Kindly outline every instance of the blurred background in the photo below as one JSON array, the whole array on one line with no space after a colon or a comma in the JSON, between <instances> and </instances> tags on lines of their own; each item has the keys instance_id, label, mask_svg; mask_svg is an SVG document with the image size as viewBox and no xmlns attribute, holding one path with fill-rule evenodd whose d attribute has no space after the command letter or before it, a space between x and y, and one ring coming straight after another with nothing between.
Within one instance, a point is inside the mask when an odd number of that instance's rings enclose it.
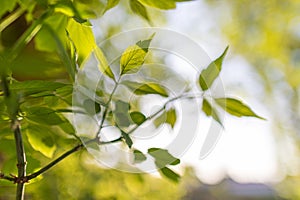
<instances>
[{"instance_id":1,"label":"blurred background","mask_svg":"<svg viewBox=\"0 0 300 200\"><path fill-rule=\"evenodd\" d=\"M183 164L178 171L182 176L181 182L177 184L156 175L146 174L130 174L99 167L90 155L84 152L71 156L40 178L27 186L26 199L185 199L190 200L239 199L300 199L300 102L299 98L300 86L300 4L298 0L239 1L231 0L199 0L195 1L178 3L176 10L164 11L148 8L152 26L166 28L182 33L200 45L212 59L217 58L228 44L230 48L229 54L225 59L221 76L227 94L240 97L267 121L249 118L236 118L227 116L224 123L225 129L213 151L205 159L199 160L200 147L194 146L181 158ZM42 49L32 50L35 44L30 43L21 57L17 58L13 66L14 77L19 80L38 79L62 79L67 76L56 54L45 53ZM148 22L130 12L127 1L122 1L119 5L106 13L100 18L92 21L94 33L98 42L117 33L132 29L150 26ZM1 48L9 47L26 27L25 15L1 32ZM11 184L0 180L0 199L13 199L15 190ZM4 165L5 155L5 146L0 146L0 166ZM64 146L60 148L61 152L69 148ZM47 163L47 158L40 162Z\"/></svg>"}]
</instances>

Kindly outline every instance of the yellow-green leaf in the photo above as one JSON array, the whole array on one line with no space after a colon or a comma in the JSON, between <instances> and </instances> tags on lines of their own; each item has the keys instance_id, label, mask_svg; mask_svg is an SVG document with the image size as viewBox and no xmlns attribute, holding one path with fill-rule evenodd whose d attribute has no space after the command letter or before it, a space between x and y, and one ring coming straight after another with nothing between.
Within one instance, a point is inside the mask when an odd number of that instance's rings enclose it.
<instances>
[{"instance_id":1,"label":"yellow-green leaf","mask_svg":"<svg viewBox=\"0 0 300 200\"><path fill-rule=\"evenodd\" d=\"M173 129L174 127L177 119L176 110L173 108L169 110L166 112L167 117L166 115L166 123L170 124Z\"/></svg>"},{"instance_id":2,"label":"yellow-green leaf","mask_svg":"<svg viewBox=\"0 0 300 200\"><path fill-rule=\"evenodd\" d=\"M175 9L176 7L176 1L174 0L160 0L162 1L158 0L139 0L142 4L152 7L160 9L166 9L164 10L171 9Z\"/></svg>"},{"instance_id":3,"label":"yellow-green leaf","mask_svg":"<svg viewBox=\"0 0 300 200\"><path fill-rule=\"evenodd\" d=\"M219 117L217 112L206 99L204 99L203 98L202 109L207 116L212 116L214 120L218 122L219 124L223 126L222 122Z\"/></svg>"},{"instance_id":4,"label":"yellow-green leaf","mask_svg":"<svg viewBox=\"0 0 300 200\"><path fill-rule=\"evenodd\" d=\"M207 68L201 71L199 78L199 84L202 90L204 90L204 91L210 88L213 83L218 76L222 68L222 63L225 56L227 52L228 48L228 45L222 54L222 55L212 62L211 62Z\"/></svg>"},{"instance_id":5,"label":"yellow-green leaf","mask_svg":"<svg viewBox=\"0 0 300 200\"><path fill-rule=\"evenodd\" d=\"M129 81L123 81L122 84L126 86L130 89L137 95L155 94L156 94L160 95L164 97L168 97L168 94L165 88L162 86L156 83L141 83Z\"/></svg>"},{"instance_id":6,"label":"yellow-green leaf","mask_svg":"<svg viewBox=\"0 0 300 200\"><path fill-rule=\"evenodd\" d=\"M104 13L116 6L117 6L120 1L121 0L107 0L107 3L105 8Z\"/></svg>"},{"instance_id":7,"label":"yellow-green leaf","mask_svg":"<svg viewBox=\"0 0 300 200\"><path fill-rule=\"evenodd\" d=\"M149 22L151 22L149 17L148 14L146 7L137 0L130 0L130 7L133 12L143 18Z\"/></svg>"},{"instance_id":8,"label":"yellow-green leaf","mask_svg":"<svg viewBox=\"0 0 300 200\"><path fill-rule=\"evenodd\" d=\"M130 115L130 116L132 120L135 124L140 125L146 120L146 117L141 112L133 111L135 112L131 112Z\"/></svg>"},{"instance_id":9,"label":"yellow-green leaf","mask_svg":"<svg viewBox=\"0 0 300 200\"><path fill-rule=\"evenodd\" d=\"M254 117L262 119L264 119L256 114L245 104L241 101L233 98L216 98L215 100L218 105L228 113L235 116L239 117L246 116Z\"/></svg>"},{"instance_id":10,"label":"yellow-green leaf","mask_svg":"<svg viewBox=\"0 0 300 200\"><path fill-rule=\"evenodd\" d=\"M108 64L108 63L105 56L100 48L96 46L94 52L98 62L98 67L101 73L105 74L106 75L114 80L115 80L115 77L109 65Z\"/></svg>"}]
</instances>

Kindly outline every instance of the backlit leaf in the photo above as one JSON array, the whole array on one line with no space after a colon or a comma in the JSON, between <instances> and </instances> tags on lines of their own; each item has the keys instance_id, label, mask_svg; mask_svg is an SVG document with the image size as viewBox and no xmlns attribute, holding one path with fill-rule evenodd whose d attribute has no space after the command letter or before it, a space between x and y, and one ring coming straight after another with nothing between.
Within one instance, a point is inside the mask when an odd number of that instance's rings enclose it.
<instances>
[{"instance_id":1,"label":"backlit leaf","mask_svg":"<svg viewBox=\"0 0 300 200\"><path fill-rule=\"evenodd\" d=\"M115 80L115 77L109 65L108 64L108 63L105 56L100 48L96 46L94 52L98 62L98 68L100 71L102 73Z\"/></svg>"},{"instance_id":2,"label":"backlit leaf","mask_svg":"<svg viewBox=\"0 0 300 200\"><path fill-rule=\"evenodd\" d=\"M33 125L29 125L25 131L28 138L28 142L29 142L33 149L40 152L47 157L52 158L54 153L56 149L56 145L55 145L53 137L49 128L35 124Z\"/></svg>"},{"instance_id":3,"label":"backlit leaf","mask_svg":"<svg viewBox=\"0 0 300 200\"><path fill-rule=\"evenodd\" d=\"M228 113L235 116L240 117L245 116L256 117L261 119L265 119L257 115L245 104L241 101L236 99L230 98L218 98L214 100L216 101L216 103Z\"/></svg>"},{"instance_id":4,"label":"backlit leaf","mask_svg":"<svg viewBox=\"0 0 300 200\"><path fill-rule=\"evenodd\" d=\"M166 0L162 1L154 0L139 0L142 4L153 7L160 9L166 9L164 10L171 9L175 9L176 7L176 0Z\"/></svg>"},{"instance_id":5,"label":"backlit leaf","mask_svg":"<svg viewBox=\"0 0 300 200\"><path fill-rule=\"evenodd\" d=\"M146 20L150 22L150 17L149 19L148 13L146 7L137 0L130 0L130 7L132 11L136 14L140 16Z\"/></svg>"},{"instance_id":6,"label":"backlit leaf","mask_svg":"<svg viewBox=\"0 0 300 200\"><path fill-rule=\"evenodd\" d=\"M59 114L54 110L51 109L47 107L28 107L30 108L26 108L26 118L39 124L52 125L57 125L65 122L66 120L63 116Z\"/></svg>"},{"instance_id":7,"label":"backlit leaf","mask_svg":"<svg viewBox=\"0 0 300 200\"><path fill-rule=\"evenodd\" d=\"M131 118L134 123L138 125L142 124L146 119L146 118L141 112L133 111L135 112L131 112L130 115Z\"/></svg>"},{"instance_id":8,"label":"backlit leaf","mask_svg":"<svg viewBox=\"0 0 300 200\"><path fill-rule=\"evenodd\" d=\"M217 112L212 106L206 99L203 99L202 108L202 109L207 116L212 116L214 120L218 122L219 124L223 126L222 122L219 117Z\"/></svg>"},{"instance_id":9,"label":"backlit leaf","mask_svg":"<svg viewBox=\"0 0 300 200\"><path fill-rule=\"evenodd\" d=\"M213 83L218 76L222 68L222 64L223 60L227 52L228 48L227 46L226 48L220 57L215 60L209 64L209 66L205 69L201 71L199 78L199 84L202 90L204 90L204 91L210 88Z\"/></svg>"},{"instance_id":10,"label":"backlit leaf","mask_svg":"<svg viewBox=\"0 0 300 200\"><path fill-rule=\"evenodd\" d=\"M147 54L150 43L154 35L152 35L149 39L142 41L137 42L136 44L127 48L123 53L121 57L120 64L120 75L136 73L140 68L143 64L145 60L145 58Z\"/></svg>"},{"instance_id":11,"label":"backlit leaf","mask_svg":"<svg viewBox=\"0 0 300 200\"><path fill-rule=\"evenodd\" d=\"M172 108L173 109L168 110L166 113L167 117L166 115L167 119L166 117L166 123L170 124L172 128L174 128L177 118L176 114L176 110Z\"/></svg>"},{"instance_id":12,"label":"backlit leaf","mask_svg":"<svg viewBox=\"0 0 300 200\"><path fill-rule=\"evenodd\" d=\"M106 12L112 8L116 6L117 6L120 1L121 0L107 0L107 3L105 8L104 13Z\"/></svg>"},{"instance_id":13,"label":"backlit leaf","mask_svg":"<svg viewBox=\"0 0 300 200\"><path fill-rule=\"evenodd\" d=\"M156 83L141 83L129 81L123 81L122 84L126 86L130 89L137 95L155 94L156 94L160 95L164 97L168 97L168 94L165 88L162 86Z\"/></svg>"}]
</instances>

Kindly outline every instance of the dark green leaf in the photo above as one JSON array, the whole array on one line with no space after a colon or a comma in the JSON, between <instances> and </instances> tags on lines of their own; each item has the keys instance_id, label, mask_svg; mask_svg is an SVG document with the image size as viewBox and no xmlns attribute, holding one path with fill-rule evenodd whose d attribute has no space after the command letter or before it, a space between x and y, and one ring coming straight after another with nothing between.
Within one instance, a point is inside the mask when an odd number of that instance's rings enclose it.
<instances>
[{"instance_id":1,"label":"dark green leaf","mask_svg":"<svg viewBox=\"0 0 300 200\"><path fill-rule=\"evenodd\" d=\"M135 112L132 112L131 111L130 116L132 120L135 124L140 125L146 120L146 118L141 112L133 111Z\"/></svg>"},{"instance_id":2,"label":"dark green leaf","mask_svg":"<svg viewBox=\"0 0 300 200\"><path fill-rule=\"evenodd\" d=\"M105 8L104 13L111 9L119 4L120 0L107 0L107 3Z\"/></svg>"},{"instance_id":3,"label":"dark green leaf","mask_svg":"<svg viewBox=\"0 0 300 200\"><path fill-rule=\"evenodd\" d=\"M162 168L166 166L167 165L176 165L180 163L180 160L171 155L167 150L158 148L151 148L147 150L149 151L148 152L154 159L155 157L155 163L158 168Z\"/></svg>"},{"instance_id":4,"label":"dark green leaf","mask_svg":"<svg viewBox=\"0 0 300 200\"><path fill-rule=\"evenodd\" d=\"M235 116L239 117L246 116L256 117L261 119L265 119L257 115L246 105L241 101L236 99L230 98L218 98L214 100L216 101L216 103L228 113Z\"/></svg>"},{"instance_id":5,"label":"dark green leaf","mask_svg":"<svg viewBox=\"0 0 300 200\"><path fill-rule=\"evenodd\" d=\"M49 128L37 125L38 124L34 124L32 125L28 125L28 126L25 132L28 138L28 142L29 142L33 149L40 152L47 157L52 158L53 155L56 149L56 146L54 142L53 136L51 135L52 133Z\"/></svg>"},{"instance_id":6,"label":"dark green leaf","mask_svg":"<svg viewBox=\"0 0 300 200\"><path fill-rule=\"evenodd\" d=\"M132 140L128 134L122 131L121 132L122 136L125 140L125 141L129 148L131 148L133 143Z\"/></svg>"},{"instance_id":7,"label":"dark green leaf","mask_svg":"<svg viewBox=\"0 0 300 200\"><path fill-rule=\"evenodd\" d=\"M123 81L122 84L127 86L130 89L136 94L139 95L154 94L158 94L164 97L168 97L168 94L165 88L162 86L156 83L141 83L129 81Z\"/></svg>"},{"instance_id":8,"label":"dark green leaf","mask_svg":"<svg viewBox=\"0 0 300 200\"><path fill-rule=\"evenodd\" d=\"M109 65L108 64L108 63L105 56L102 51L99 47L96 47L94 51L96 57L98 62L98 67L101 73L105 74L106 75L114 80L115 80L115 77Z\"/></svg>"},{"instance_id":9,"label":"dark green leaf","mask_svg":"<svg viewBox=\"0 0 300 200\"><path fill-rule=\"evenodd\" d=\"M134 154L134 162L136 163L140 163L146 160L148 158L140 151L135 149L133 152Z\"/></svg>"},{"instance_id":10,"label":"dark green leaf","mask_svg":"<svg viewBox=\"0 0 300 200\"><path fill-rule=\"evenodd\" d=\"M56 113L56 111L51 109L47 107L28 107L30 108L26 108L26 118L39 124L39 123L47 125L57 125L65 122L66 120L63 116L58 113Z\"/></svg>"},{"instance_id":11,"label":"dark green leaf","mask_svg":"<svg viewBox=\"0 0 300 200\"><path fill-rule=\"evenodd\" d=\"M130 124L131 123L129 113L130 105L128 103L118 100L115 104L114 117L116 122L118 126L123 127L128 127Z\"/></svg>"},{"instance_id":12,"label":"dark green leaf","mask_svg":"<svg viewBox=\"0 0 300 200\"><path fill-rule=\"evenodd\" d=\"M137 0L130 0L130 7L132 11L136 14L140 16L146 20L151 23L150 19L148 15L148 13L146 7Z\"/></svg>"},{"instance_id":13,"label":"dark green leaf","mask_svg":"<svg viewBox=\"0 0 300 200\"><path fill-rule=\"evenodd\" d=\"M165 167L158 170L161 172L162 176L163 175L169 179L177 183L177 181L178 183L180 179L180 175L179 175L173 171L169 168L167 167Z\"/></svg>"},{"instance_id":14,"label":"dark green leaf","mask_svg":"<svg viewBox=\"0 0 300 200\"><path fill-rule=\"evenodd\" d=\"M134 45L127 48L123 53L121 57L120 64L120 75L136 73L140 68L143 64L148 51L149 46L152 39L153 35L148 39L143 41L136 42L138 43Z\"/></svg>"},{"instance_id":15,"label":"dark green leaf","mask_svg":"<svg viewBox=\"0 0 300 200\"><path fill-rule=\"evenodd\" d=\"M66 86L67 84L57 82L47 81L35 80L31 80L33 81L14 82L11 84L10 85L10 90L17 93L21 93L24 96L40 93L43 93L47 91L53 91L62 87Z\"/></svg>"},{"instance_id":16,"label":"dark green leaf","mask_svg":"<svg viewBox=\"0 0 300 200\"><path fill-rule=\"evenodd\" d=\"M88 114L93 115L100 112L101 110L101 106L97 103L94 101L90 99L86 99L83 103L83 106Z\"/></svg>"},{"instance_id":17,"label":"dark green leaf","mask_svg":"<svg viewBox=\"0 0 300 200\"><path fill-rule=\"evenodd\" d=\"M202 109L207 116L212 116L214 120L218 122L219 124L223 126L222 122L219 117L217 112L206 99L204 99L203 98Z\"/></svg>"},{"instance_id":18,"label":"dark green leaf","mask_svg":"<svg viewBox=\"0 0 300 200\"><path fill-rule=\"evenodd\" d=\"M226 48L220 57L215 60L211 63L209 65L206 69L202 70L200 75L199 78L199 84L202 90L204 90L204 91L210 88L213 83L218 76L222 68L222 63L228 49L228 47L226 47Z\"/></svg>"}]
</instances>

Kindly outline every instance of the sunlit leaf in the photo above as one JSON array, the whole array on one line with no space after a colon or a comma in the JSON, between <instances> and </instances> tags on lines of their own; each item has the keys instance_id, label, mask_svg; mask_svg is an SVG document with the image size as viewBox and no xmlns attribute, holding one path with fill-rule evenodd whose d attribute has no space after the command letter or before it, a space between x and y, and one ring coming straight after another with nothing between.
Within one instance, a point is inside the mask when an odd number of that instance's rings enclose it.
<instances>
[{"instance_id":1,"label":"sunlit leaf","mask_svg":"<svg viewBox=\"0 0 300 200\"><path fill-rule=\"evenodd\" d=\"M49 128L45 127L35 124L31 125L29 125L25 131L28 138L28 141L31 145L33 149L40 152L47 157L52 158L54 153L56 149L56 144L55 146L54 140L51 134L52 134Z\"/></svg>"},{"instance_id":2,"label":"sunlit leaf","mask_svg":"<svg viewBox=\"0 0 300 200\"><path fill-rule=\"evenodd\" d=\"M168 167L164 167L160 169L159 168L159 172L162 172L160 173L169 179L175 182L179 182L180 178L180 175L179 175L169 168Z\"/></svg>"},{"instance_id":3,"label":"sunlit leaf","mask_svg":"<svg viewBox=\"0 0 300 200\"><path fill-rule=\"evenodd\" d=\"M78 23L74 20L70 19L67 26L67 30L69 33L69 35L73 42L77 50L78 55L78 59L79 65L81 65L83 61L87 58L94 49L96 45L94 35L92 31L92 27L82 24Z\"/></svg>"},{"instance_id":4,"label":"sunlit leaf","mask_svg":"<svg viewBox=\"0 0 300 200\"><path fill-rule=\"evenodd\" d=\"M130 7L132 11L136 14L140 16L146 20L150 22L150 17L149 19L148 13L146 7L137 0L130 0Z\"/></svg>"},{"instance_id":5,"label":"sunlit leaf","mask_svg":"<svg viewBox=\"0 0 300 200\"><path fill-rule=\"evenodd\" d=\"M236 99L230 98L216 98L215 100L218 105L222 108L228 113L235 116L239 117L246 116L254 117L262 119L264 119L256 114L245 104L241 101Z\"/></svg>"},{"instance_id":6,"label":"sunlit leaf","mask_svg":"<svg viewBox=\"0 0 300 200\"><path fill-rule=\"evenodd\" d=\"M136 149L133 151L134 157L134 163L140 163L146 160L147 158L142 152Z\"/></svg>"},{"instance_id":7,"label":"sunlit leaf","mask_svg":"<svg viewBox=\"0 0 300 200\"><path fill-rule=\"evenodd\" d=\"M118 2L119 4L120 0L107 0L107 3L105 8L104 13L118 5Z\"/></svg>"},{"instance_id":8,"label":"sunlit leaf","mask_svg":"<svg viewBox=\"0 0 300 200\"><path fill-rule=\"evenodd\" d=\"M98 62L98 68L100 71L102 73L115 80L115 77L109 65L108 64L108 63L105 56L100 48L96 46L94 52Z\"/></svg>"},{"instance_id":9,"label":"sunlit leaf","mask_svg":"<svg viewBox=\"0 0 300 200\"><path fill-rule=\"evenodd\" d=\"M14 7L15 9L16 3L19 1L17 0L11 0L7 1L1 1L0 12L0 18L7 12L9 12L13 11Z\"/></svg>"},{"instance_id":10,"label":"sunlit leaf","mask_svg":"<svg viewBox=\"0 0 300 200\"><path fill-rule=\"evenodd\" d=\"M122 84L126 86L131 90L137 95L155 94L156 94L160 95L164 97L168 97L168 94L165 88L162 86L156 83L141 83L129 81L123 81Z\"/></svg>"},{"instance_id":11,"label":"sunlit leaf","mask_svg":"<svg viewBox=\"0 0 300 200\"><path fill-rule=\"evenodd\" d=\"M146 119L146 117L141 112L135 111L133 112L131 112L130 115L131 118L134 123L138 125L142 124Z\"/></svg>"},{"instance_id":12,"label":"sunlit leaf","mask_svg":"<svg viewBox=\"0 0 300 200\"><path fill-rule=\"evenodd\" d=\"M162 168L166 166L167 165L176 165L180 163L180 160L171 155L167 150L158 148L150 148L149 150L148 148L148 153L155 159L155 163L158 168Z\"/></svg>"},{"instance_id":13,"label":"sunlit leaf","mask_svg":"<svg viewBox=\"0 0 300 200\"><path fill-rule=\"evenodd\" d=\"M81 15L77 9L74 5L72 1L68 0L61 0L57 2L54 7L54 11L57 12L63 13L65 15L69 17L73 17L74 19L75 20L80 23L84 23L88 21L87 20L82 18Z\"/></svg>"},{"instance_id":14,"label":"sunlit leaf","mask_svg":"<svg viewBox=\"0 0 300 200\"><path fill-rule=\"evenodd\" d=\"M120 64L120 75L136 73L140 68L143 64L145 60L145 58L147 54L150 43L153 37L153 34L149 39L142 41L137 42L136 44L127 48L123 53L121 57Z\"/></svg>"},{"instance_id":15,"label":"sunlit leaf","mask_svg":"<svg viewBox=\"0 0 300 200\"><path fill-rule=\"evenodd\" d=\"M166 123L170 124L173 129L175 125L177 119L176 110L172 108L173 109L168 110L166 113L167 117L166 115Z\"/></svg>"},{"instance_id":16,"label":"sunlit leaf","mask_svg":"<svg viewBox=\"0 0 300 200\"><path fill-rule=\"evenodd\" d=\"M154 0L139 0L142 4L153 7L160 9L166 9L164 10L171 9L175 9L176 7L176 0L166 0L162 1Z\"/></svg>"},{"instance_id":17,"label":"sunlit leaf","mask_svg":"<svg viewBox=\"0 0 300 200\"><path fill-rule=\"evenodd\" d=\"M219 117L217 112L212 106L206 99L203 99L202 108L202 109L207 116L212 116L214 120L218 122L219 124L223 126L222 122Z\"/></svg>"},{"instance_id":18,"label":"sunlit leaf","mask_svg":"<svg viewBox=\"0 0 300 200\"><path fill-rule=\"evenodd\" d=\"M156 128L157 128L166 122L166 117L167 119L166 112L167 111L164 111L156 118L155 119L153 122Z\"/></svg>"},{"instance_id":19,"label":"sunlit leaf","mask_svg":"<svg viewBox=\"0 0 300 200\"><path fill-rule=\"evenodd\" d=\"M132 140L128 134L122 131L121 132L122 136L124 139L129 148L131 148L133 143Z\"/></svg>"},{"instance_id":20,"label":"sunlit leaf","mask_svg":"<svg viewBox=\"0 0 300 200\"><path fill-rule=\"evenodd\" d=\"M225 56L227 52L228 48L227 46L226 48L222 54L222 55L212 62L211 62L207 68L201 71L199 78L199 84L202 90L206 91L205 90L209 89L217 77L218 77L220 72L222 68L222 63Z\"/></svg>"}]
</instances>

